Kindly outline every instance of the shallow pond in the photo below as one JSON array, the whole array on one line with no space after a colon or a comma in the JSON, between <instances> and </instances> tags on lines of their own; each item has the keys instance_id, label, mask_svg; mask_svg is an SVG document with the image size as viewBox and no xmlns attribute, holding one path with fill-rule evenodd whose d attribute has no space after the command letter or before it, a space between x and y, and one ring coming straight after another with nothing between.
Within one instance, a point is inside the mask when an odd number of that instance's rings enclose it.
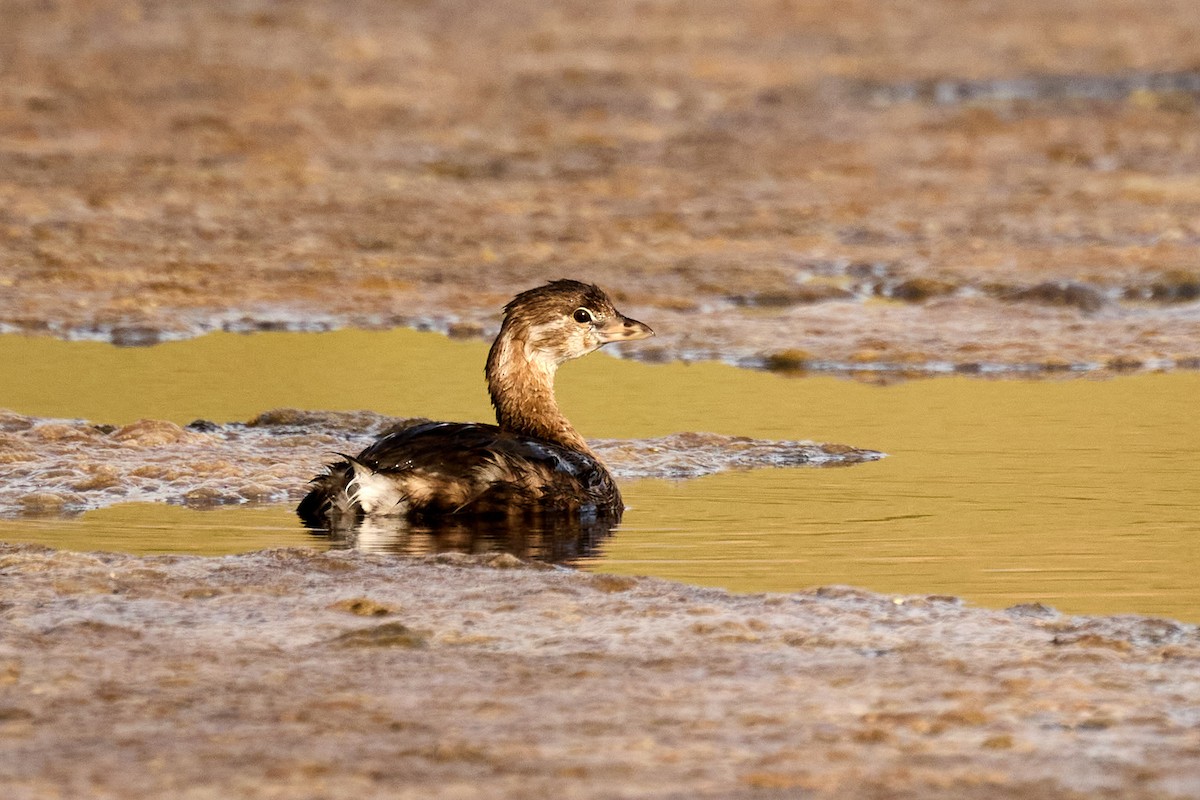
<instances>
[{"instance_id":1,"label":"shallow pond","mask_svg":"<svg viewBox=\"0 0 1200 800\"><path fill-rule=\"evenodd\" d=\"M1069 611L1095 613L1137 612L1200 621L1200 493L1200 429L1193 413L1200 382L1196 373L1151 374L1105 380L1021 381L942 378L879 387L833 378L789 378L710 363L646 365L600 355L564 367L559 380L560 399L569 416L589 438L644 438L680 431L705 431L762 438L837 442L887 452L888 459L844 468L797 468L731 471L688 480L647 479L622 482L629 509L620 528L583 565L608 572L647 574L747 591L780 591L833 582L885 592L951 594L991 607L1038 601ZM139 419L242 421L272 407L373 410L392 415L463 419L491 418L481 376L486 345L408 331L348 331L320 334L218 334L141 349L39 338L0 337L0 406L23 414L121 424ZM205 511L153 504L123 504L70 517L24 516L0 520L0 538L80 549L223 553L286 545L328 546L296 523L288 505L223 507ZM20 464L0 464L0 474L14 475ZM299 454L316 464L326 454Z\"/></svg>"}]
</instances>

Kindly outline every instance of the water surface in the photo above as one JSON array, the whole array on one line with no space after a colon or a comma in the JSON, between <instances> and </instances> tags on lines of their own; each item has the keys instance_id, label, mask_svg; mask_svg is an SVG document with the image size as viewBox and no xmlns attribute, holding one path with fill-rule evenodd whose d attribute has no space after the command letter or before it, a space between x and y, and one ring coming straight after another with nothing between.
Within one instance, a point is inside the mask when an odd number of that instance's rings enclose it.
<instances>
[{"instance_id":1,"label":"water surface","mask_svg":"<svg viewBox=\"0 0 1200 800\"><path fill-rule=\"evenodd\" d=\"M817 584L846 583L886 592L954 594L993 607L1035 601L1078 612L1137 612L1200 620L1200 581L1193 567L1200 555L1199 429L1193 416L1200 376L1190 373L1140 375L1114 379L1023 382L944 378L880 387L831 378L790 378L713 364L645 365L600 355L564 367L559 383L564 409L589 438L642 438L683 431L836 442L886 451L887 460L843 469L790 468L735 471L687 481L638 480L622 487L630 507L621 527L585 565L609 572L649 574L746 591L784 591ZM240 420L275 406L327 409L368 408L393 415L486 420L490 415L480 373L487 346L408 331L339 333L220 335L135 349L33 338L0 337L0 366L22 379L2 381L0 405L23 413L121 424L138 418ZM287 544L326 545L295 525L288 506L227 508L203 512L152 505L108 508L73 519L23 518L0 521L0 537L84 549L107 548L143 552L230 552Z\"/></svg>"}]
</instances>

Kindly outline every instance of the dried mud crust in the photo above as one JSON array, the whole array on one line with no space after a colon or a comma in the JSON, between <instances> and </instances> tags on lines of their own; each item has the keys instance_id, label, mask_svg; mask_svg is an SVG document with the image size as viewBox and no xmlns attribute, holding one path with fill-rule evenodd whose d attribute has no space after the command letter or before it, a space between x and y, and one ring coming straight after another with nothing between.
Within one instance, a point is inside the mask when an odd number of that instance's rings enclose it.
<instances>
[{"instance_id":1,"label":"dried mud crust","mask_svg":"<svg viewBox=\"0 0 1200 800\"><path fill-rule=\"evenodd\" d=\"M98 336L133 345L210 330L415 325L486 337L511 294L550 277L596 280L660 333L655 343L628 351L637 358L721 358L778 369L1045 370L1195 367L1200 361L1200 189L1200 76L1194 54L1200 19L1171 0L935 5L913 2L619 4L612 2L497 2L465 12L458 2L328 4L311 0L270 8L251 3L8 3L0 44L0 329Z\"/></svg>"},{"instance_id":2,"label":"dried mud crust","mask_svg":"<svg viewBox=\"0 0 1200 800\"><path fill-rule=\"evenodd\" d=\"M283 549L227 558L117 556L0 545L5 593L0 625L0 780L11 798L168 796L309 797L768 797L1194 797L1200 784L1195 721L1200 714L1200 638L1195 627L1151 618L1068 618L1040 605L984 612L943 597L890 598L835 586L791 595L735 595L660 581L534 568L510 556L400 558Z\"/></svg>"}]
</instances>

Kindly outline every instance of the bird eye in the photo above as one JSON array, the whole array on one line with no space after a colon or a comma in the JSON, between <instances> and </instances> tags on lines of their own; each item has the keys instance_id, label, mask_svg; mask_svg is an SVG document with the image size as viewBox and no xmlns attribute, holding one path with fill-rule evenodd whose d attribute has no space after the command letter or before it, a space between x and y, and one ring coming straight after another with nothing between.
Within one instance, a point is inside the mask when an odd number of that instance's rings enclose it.
<instances>
[{"instance_id":1,"label":"bird eye","mask_svg":"<svg viewBox=\"0 0 1200 800\"><path fill-rule=\"evenodd\" d=\"M573 319L580 324L587 324L593 322L593 316L591 312L585 308L582 307L575 310L573 314Z\"/></svg>"}]
</instances>

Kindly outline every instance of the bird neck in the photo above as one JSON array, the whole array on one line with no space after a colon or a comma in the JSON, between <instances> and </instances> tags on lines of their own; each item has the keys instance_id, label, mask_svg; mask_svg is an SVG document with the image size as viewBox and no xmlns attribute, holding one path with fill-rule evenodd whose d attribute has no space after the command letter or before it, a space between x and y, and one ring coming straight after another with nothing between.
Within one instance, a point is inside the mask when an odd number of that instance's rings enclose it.
<instances>
[{"instance_id":1,"label":"bird neck","mask_svg":"<svg viewBox=\"0 0 1200 800\"><path fill-rule=\"evenodd\" d=\"M486 369L489 392L499 427L511 433L542 439L576 451L594 455L584 440L559 409L554 390L554 379L560 362L548 354L527 347L527 339L507 318L489 353Z\"/></svg>"}]
</instances>

